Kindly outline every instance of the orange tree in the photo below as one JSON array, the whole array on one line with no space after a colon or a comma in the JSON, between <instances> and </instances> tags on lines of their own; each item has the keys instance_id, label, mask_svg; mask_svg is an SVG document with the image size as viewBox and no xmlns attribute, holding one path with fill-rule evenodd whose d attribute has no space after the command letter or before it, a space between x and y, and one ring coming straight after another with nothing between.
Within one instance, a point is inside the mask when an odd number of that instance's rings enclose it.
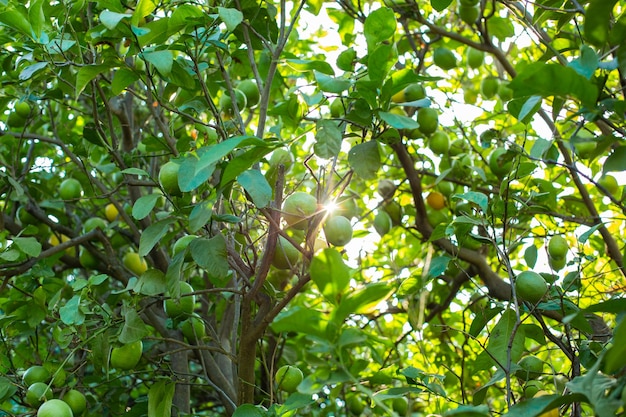
<instances>
[{"instance_id":1,"label":"orange tree","mask_svg":"<svg viewBox=\"0 0 626 417\"><path fill-rule=\"evenodd\" d=\"M475 416L624 415L626 333L623 266L625 137L626 11L622 0L539 0L532 3L492 0L289 2L101 1L54 2L8 0L0 10L2 114L0 123L1 281L0 407L6 415L32 414L42 401L55 401L48 407L68 416L63 397L76 414L177 416L470 415ZM294 366L288 381L276 379L277 369Z\"/></svg>"}]
</instances>

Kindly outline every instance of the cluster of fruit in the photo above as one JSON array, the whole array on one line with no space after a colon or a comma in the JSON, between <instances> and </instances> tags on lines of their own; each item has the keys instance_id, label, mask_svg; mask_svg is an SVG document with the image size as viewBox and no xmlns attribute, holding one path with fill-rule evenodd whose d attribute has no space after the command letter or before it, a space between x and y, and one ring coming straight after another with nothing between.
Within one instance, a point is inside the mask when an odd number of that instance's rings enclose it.
<instances>
[{"instance_id":1,"label":"cluster of fruit","mask_svg":"<svg viewBox=\"0 0 626 417\"><path fill-rule=\"evenodd\" d=\"M299 191L291 194L284 200L281 211L282 216L294 239L303 237L303 232L307 230L310 222L320 209L316 198L308 193ZM346 198L340 202L336 211L329 214L323 225L324 234L326 242L334 246L345 246L352 240L353 228L350 220L355 214L356 207L352 198ZM277 269L290 269L300 260L301 252L290 241L282 236L279 236L272 263Z\"/></svg>"},{"instance_id":2,"label":"cluster of fruit","mask_svg":"<svg viewBox=\"0 0 626 417\"><path fill-rule=\"evenodd\" d=\"M75 389L66 390L64 387L66 380L66 375L62 368L55 371L54 376L45 366L35 365L27 369L23 374L22 379L26 392L24 398L25 402L30 406L37 409L37 417L76 417L82 415L87 406L86 398L83 393ZM60 389L62 395L60 399L54 399L56 389Z\"/></svg>"}]
</instances>

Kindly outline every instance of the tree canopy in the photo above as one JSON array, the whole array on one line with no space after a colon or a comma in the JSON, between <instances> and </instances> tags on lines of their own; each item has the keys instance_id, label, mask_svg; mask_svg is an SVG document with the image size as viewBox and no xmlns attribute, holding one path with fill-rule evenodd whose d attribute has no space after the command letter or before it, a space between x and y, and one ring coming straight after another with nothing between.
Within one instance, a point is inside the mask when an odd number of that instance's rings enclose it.
<instances>
[{"instance_id":1,"label":"tree canopy","mask_svg":"<svg viewBox=\"0 0 626 417\"><path fill-rule=\"evenodd\" d=\"M107 0L62 2L3 0L0 4L0 210L0 410L7 415L86 416L484 416L626 416L626 320L624 250L626 182L626 3L621 0L481 0L287 1Z\"/></svg>"}]
</instances>

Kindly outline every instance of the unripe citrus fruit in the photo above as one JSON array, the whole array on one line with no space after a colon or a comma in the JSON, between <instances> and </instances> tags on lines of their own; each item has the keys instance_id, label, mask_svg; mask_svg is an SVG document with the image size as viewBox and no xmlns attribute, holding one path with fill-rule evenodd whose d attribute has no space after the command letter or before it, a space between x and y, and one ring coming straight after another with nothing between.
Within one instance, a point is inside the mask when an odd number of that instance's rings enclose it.
<instances>
[{"instance_id":1,"label":"unripe citrus fruit","mask_svg":"<svg viewBox=\"0 0 626 417\"><path fill-rule=\"evenodd\" d=\"M411 84L404 89L404 97L406 102L410 102L420 100L426 97L426 93L425 89L422 84L416 83Z\"/></svg>"},{"instance_id":2,"label":"unripe citrus fruit","mask_svg":"<svg viewBox=\"0 0 626 417\"><path fill-rule=\"evenodd\" d=\"M53 394L47 383L43 382L35 382L28 387L25 398L26 402L32 407L37 407L45 401L53 398Z\"/></svg>"},{"instance_id":3,"label":"unripe citrus fruit","mask_svg":"<svg viewBox=\"0 0 626 417\"><path fill-rule=\"evenodd\" d=\"M298 368L294 366L289 365L285 365L278 369L275 376L275 380L279 388L285 391L290 393L295 392L298 386L303 380L303 375L302 371Z\"/></svg>"},{"instance_id":4,"label":"unripe citrus fruit","mask_svg":"<svg viewBox=\"0 0 626 417\"><path fill-rule=\"evenodd\" d=\"M484 61L485 53L482 51L469 47L468 46L466 54L467 65L473 69L477 69L481 67Z\"/></svg>"},{"instance_id":5,"label":"unripe citrus fruit","mask_svg":"<svg viewBox=\"0 0 626 417\"><path fill-rule=\"evenodd\" d=\"M433 52L433 60L436 65L445 70L449 70L455 68L457 65L457 61L456 57L452 51L444 47L437 47Z\"/></svg>"},{"instance_id":6,"label":"unripe citrus fruit","mask_svg":"<svg viewBox=\"0 0 626 417\"><path fill-rule=\"evenodd\" d=\"M97 258L90 252L85 247L81 247L79 254L79 262L84 268L89 269L95 269L99 266L99 262Z\"/></svg>"},{"instance_id":7,"label":"unripe citrus fruit","mask_svg":"<svg viewBox=\"0 0 626 417\"><path fill-rule=\"evenodd\" d=\"M137 276L141 275L147 270L148 266L146 260L139 255L135 252L127 252L123 258L123 265L127 268Z\"/></svg>"},{"instance_id":8,"label":"unripe citrus fruit","mask_svg":"<svg viewBox=\"0 0 626 417\"><path fill-rule=\"evenodd\" d=\"M383 210L377 212L374 218L373 226L377 233L381 236L388 234L392 227L392 222L391 218L387 212Z\"/></svg>"},{"instance_id":9,"label":"unripe citrus fruit","mask_svg":"<svg viewBox=\"0 0 626 417\"><path fill-rule=\"evenodd\" d=\"M27 369L23 375L22 379L25 386L29 386L36 382L42 382L46 383L50 381L51 376L50 372L45 367L38 365L34 365Z\"/></svg>"},{"instance_id":10,"label":"unripe citrus fruit","mask_svg":"<svg viewBox=\"0 0 626 417\"><path fill-rule=\"evenodd\" d=\"M290 269L299 261L301 253L298 249L291 244L288 240L281 236L279 236L277 240L276 246L272 262L273 266L279 269Z\"/></svg>"},{"instance_id":11,"label":"unripe citrus fruit","mask_svg":"<svg viewBox=\"0 0 626 417\"><path fill-rule=\"evenodd\" d=\"M529 381L528 381L524 387L524 397L527 398L531 398L535 396L539 391L543 389L543 385L541 381L533 380Z\"/></svg>"},{"instance_id":12,"label":"unripe citrus fruit","mask_svg":"<svg viewBox=\"0 0 626 417\"><path fill-rule=\"evenodd\" d=\"M560 415L558 406L557 408L552 409L539 415L539 417L559 417Z\"/></svg>"},{"instance_id":13,"label":"unripe citrus fruit","mask_svg":"<svg viewBox=\"0 0 626 417\"><path fill-rule=\"evenodd\" d=\"M228 115L234 115L234 109L231 97L229 91L224 91L224 93L221 97L219 101L219 106L221 111ZM236 99L237 107L239 111L243 110L247 104L247 100L246 96L242 91L238 89L234 89L234 94Z\"/></svg>"},{"instance_id":14,"label":"unripe citrus fruit","mask_svg":"<svg viewBox=\"0 0 626 417\"><path fill-rule=\"evenodd\" d=\"M509 83L508 81L504 81L499 83L497 95L499 96L502 101L506 102L512 99L513 97L513 90L509 87Z\"/></svg>"},{"instance_id":15,"label":"unripe citrus fruit","mask_svg":"<svg viewBox=\"0 0 626 417\"><path fill-rule=\"evenodd\" d=\"M190 342L194 342L203 339L206 335L206 330L205 325L203 321L200 317L196 315L192 315L181 323L181 330L186 339Z\"/></svg>"},{"instance_id":16,"label":"unripe citrus fruit","mask_svg":"<svg viewBox=\"0 0 626 417\"><path fill-rule=\"evenodd\" d=\"M408 401L406 397L397 397L392 400L392 409L400 416L406 416L406 415L408 411Z\"/></svg>"},{"instance_id":17,"label":"unripe citrus fruit","mask_svg":"<svg viewBox=\"0 0 626 417\"><path fill-rule=\"evenodd\" d=\"M165 192L174 196L177 196L181 194L181 191L179 185L178 175L180 166L177 162L169 161L161 166L158 176L159 183Z\"/></svg>"},{"instance_id":18,"label":"unripe citrus fruit","mask_svg":"<svg viewBox=\"0 0 626 417\"><path fill-rule=\"evenodd\" d=\"M480 86L481 93L485 99L491 99L496 96L499 86L499 79L493 76L489 76L482 79Z\"/></svg>"},{"instance_id":19,"label":"unripe citrus fruit","mask_svg":"<svg viewBox=\"0 0 626 417\"><path fill-rule=\"evenodd\" d=\"M536 356L532 355L529 355L522 358L517 364L523 369L517 371L516 374L520 379L527 380L534 380L540 377L543 372L544 362Z\"/></svg>"},{"instance_id":20,"label":"unripe citrus fruit","mask_svg":"<svg viewBox=\"0 0 626 417\"><path fill-rule=\"evenodd\" d=\"M511 172L513 166L512 161L507 155L507 149L499 147L493 150L489 155L488 160L489 166L493 174L500 178L504 177Z\"/></svg>"},{"instance_id":21,"label":"unripe citrus fruit","mask_svg":"<svg viewBox=\"0 0 626 417\"><path fill-rule=\"evenodd\" d=\"M548 287L544 278L540 275L532 271L524 271L518 275L515 281L515 287L517 295L524 300L535 304L539 302L548 291Z\"/></svg>"},{"instance_id":22,"label":"unripe citrus fruit","mask_svg":"<svg viewBox=\"0 0 626 417\"><path fill-rule=\"evenodd\" d=\"M42 404L39 408L37 412L37 417L73 417L73 414L71 408L68 404L61 400L57 399L50 399Z\"/></svg>"},{"instance_id":23,"label":"unripe citrus fruit","mask_svg":"<svg viewBox=\"0 0 626 417\"><path fill-rule=\"evenodd\" d=\"M386 202L382 205L382 209L391 217L392 225L397 226L401 224L403 215L403 210L401 205L397 201L394 200Z\"/></svg>"},{"instance_id":24,"label":"unripe citrus fruit","mask_svg":"<svg viewBox=\"0 0 626 417\"><path fill-rule=\"evenodd\" d=\"M26 102L22 101L23 102L18 102L15 106L15 112L21 117L25 119L27 119L30 115L32 110L30 105Z\"/></svg>"},{"instance_id":25,"label":"unripe citrus fruit","mask_svg":"<svg viewBox=\"0 0 626 417\"><path fill-rule=\"evenodd\" d=\"M327 219L324 225L324 231L326 239L330 244L337 246L344 246L351 241L353 232L351 223L346 217L338 215L339 216L333 216Z\"/></svg>"},{"instance_id":26,"label":"unripe citrus fruit","mask_svg":"<svg viewBox=\"0 0 626 417\"><path fill-rule=\"evenodd\" d=\"M71 389L64 394L62 400L68 404L72 410L73 416L76 417L80 416L86 409L87 405L86 399L83 393L75 389Z\"/></svg>"},{"instance_id":27,"label":"unripe citrus fruit","mask_svg":"<svg viewBox=\"0 0 626 417\"><path fill-rule=\"evenodd\" d=\"M393 181L386 179L380 179L377 185L377 191L379 195L385 199L391 199L395 193L396 189L396 185Z\"/></svg>"},{"instance_id":28,"label":"unripe citrus fruit","mask_svg":"<svg viewBox=\"0 0 626 417\"><path fill-rule=\"evenodd\" d=\"M284 167L285 172L289 172L292 167L294 162L294 158L292 153L288 149L282 148L278 148L273 151L270 158L268 162L271 167L276 167L282 164Z\"/></svg>"},{"instance_id":29,"label":"unripe citrus fruit","mask_svg":"<svg viewBox=\"0 0 626 417\"><path fill-rule=\"evenodd\" d=\"M59 188L59 194L62 200L72 200L80 198L82 195L82 187L79 181L73 178L69 178L62 181Z\"/></svg>"},{"instance_id":30,"label":"unripe citrus fruit","mask_svg":"<svg viewBox=\"0 0 626 417\"><path fill-rule=\"evenodd\" d=\"M447 154L450 146L449 139L448 135L444 132L440 131L437 131L429 138L428 143L430 150L434 153L438 155L443 155Z\"/></svg>"},{"instance_id":31,"label":"unripe citrus fruit","mask_svg":"<svg viewBox=\"0 0 626 417\"><path fill-rule=\"evenodd\" d=\"M432 208L435 210L440 210L445 207L445 198L443 194L437 191L430 192L426 199L426 203Z\"/></svg>"},{"instance_id":32,"label":"unripe citrus fruit","mask_svg":"<svg viewBox=\"0 0 626 417\"><path fill-rule=\"evenodd\" d=\"M317 199L313 196L304 192L295 192L289 196L284 200L282 209L283 213L283 217L288 225L296 229L302 230L307 229L309 218L317 212Z\"/></svg>"},{"instance_id":33,"label":"unripe citrus fruit","mask_svg":"<svg viewBox=\"0 0 626 417\"><path fill-rule=\"evenodd\" d=\"M579 158L584 159L588 159L596 148L597 147L597 143L593 141L580 141L574 143L574 149Z\"/></svg>"},{"instance_id":34,"label":"unripe citrus fruit","mask_svg":"<svg viewBox=\"0 0 626 417\"><path fill-rule=\"evenodd\" d=\"M237 86L237 89L245 95L246 99L246 103L247 107L251 108L257 105L260 99L260 94L259 89L255 81L249 79L241 81Z\"/></svg>"},{"instance_id":35,"label":"unripe citrus fruit","mask_svg":"<svg viewBox=\"0 0 626 417\"><path fill-rule=\"evenodd\" d=\"M569 247L567 240L563 236L559 235L554 235L550 240L548 244L548 253L550 257L557 259L561 259L566 257Z\"/></svg>"},{"instance_id":36,"label":"unripe citrus fruit","mask_svg":"<svg viewBox=\"0 0 626 417\"><path fill-rule=\"evenodd\" d=\"M609 193L613 195L617 193L619 189L619 186L617 181L615 177L609 174L603 174L598 181L598 184L606 189Z\"/></svg>"},{"instance_id":37,"label":"unripe citrus fruit","mask_svg":"<svg viewBox=\"0 0 626 417\"><path fill-rule=\"evenodd\" d=\"M126 344L122 346L113 348L111 352L110 363L112 367L121 370L130 370L135 368L141 358L143 348L143 344L141 340Z\"/></svg>"},{"instance_id":38,"label":"unripe citrus fruit","mask_svg":"<svg viewBox=\"0 0 626 417\"><path fill-rule=\"evenodd\" d=\"M559 271L565 267L567 263L567 258L555 258L549 257L548 259L550 267L555 271Z\"/></svg>"},{"instance_id":39,"label":"unripe citrus fruit","mask_svg":"<svg viewBox=\"0 0 626 417\"><path fill-rule=\"evenodd\" d=\"M438 114L436 110L432 108L419 108L417 115L417 121L419 125L418 129L423 133L428 136L432 134L437 130L438 126Z\"/></svg>"},{"instance_id":40,"label":"unripe citrus fruit","mask_svg":"<svg viewBox=\"0 0 626 417\"><path fill-rule=\"evenodd\" d=\"M348 409L351 414L357 416L361 416L365 409L366 404L364 400L357 394L353 393L346 396L346 405Z\"/></svg>"},{"instance_id":41,"label":"unripe citrus fruit","mask_svg":"<svg viewBox=\"0 0 626 417\"><path fill-rule=\"evenodd\" d=\"M164 310L167 316L171 318L178 318L192 314L195 307L195 295L192 294L194 291L193 287L188 283L184 281L179 281L180 294L180 298L169 298L164 301Z\"/></svg>"},{"instance_id":42,"label":"unripe citrus fruit","mask_svg":"<svg viewBox=\"0 0 626 417\"><path fill-rule=\"evenodd\" d=\"M480 13L480 9L479 5L472 6L470 5L459 4L458 9L458 14L462 21L470 25L475 23L478 19Z\"/></svg>"},{"instance_id":43,"label":"unripe citrus fruit","mask_svg":"<svg viewBox=\"0 0 626 417\"><path fill-rule=\"evenodd\" d=\"M349 197L342 198L338 200L336 209L334 213L335 214L343 216L349 219L358 216L359 210L354 197L349 196Z\"/></svg>"}]
</instances>

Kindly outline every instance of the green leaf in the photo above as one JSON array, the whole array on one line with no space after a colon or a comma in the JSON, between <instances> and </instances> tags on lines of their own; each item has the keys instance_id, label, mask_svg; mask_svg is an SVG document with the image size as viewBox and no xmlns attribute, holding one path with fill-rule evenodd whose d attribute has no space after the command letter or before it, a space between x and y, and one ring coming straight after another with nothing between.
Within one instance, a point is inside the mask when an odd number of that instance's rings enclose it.
<instances>
[{"instance_id":1,"label":"green leaf","mask_svg":"<svg viewBox=\"0 0 626 417\"><path fill-rule=\"evenodd\" d=\"M147 336L150 332L146 325L135 310L127 306L124 315L124 325L118 339L121 343L126 344L138 341Z\"/></svg>"},{"instance_id":2,"label":"green leaf","mask_svg":"<svg viewBox=\"0 0 626 417\"><path fill-rule=\"evenodd\" d=\"M14 395L17 391L17 384L11 381L7 377L0 376L0 402L4 402Z\"/></svg>"},{"instance_id":3,"label":"green leaf","mask_svg":"<svg viewBox=\"0 0 626 417\"><path fill-rule=\"evenodd\" d=\"M428 272L428 277L437 277L443 274L447 268L451 258L448 256L442 255L444 256L438 256L432 259Z\"/></svg>"},{"instance_id":4,"label":"green leaf","mask_svg":"<svg viewBox=\"0 0 626 417\"><path fill-rule=\"evenodd\" d=\"M29 21L31 25L34 35L37 40L41 40L42 36L43 29L45 24L45 15L43 11L43 0L36 0L31 2L28 12L29 17Z\"/></svg>"},{"instance_id":5,"label":"green leaf","mask_svg":"<svg viewBox=\"0 0 626 417\"><path fill-rule=\"evenodd\" d=\"M397 23L393 10L389 8L384 7L371 12L366 19L363 28L368 47L368 49L381 42L390 39L395 34Z\"/></svg>"},{"instance_id":6,"label":"green leaf","mask_svg":"<svg viewBox=\"0 0 626 417\"><path fill-rule=\"evenodd\" d=\"M110 30L114 30L121 21L125 19L130 19L133 15L114 12L107 9L103 11L100 15L100 21L106 28Z\"/></svg>"},{"instance_id":7,"label":"green leaf","mask_svg":"<svg viewBox=\"0 0 626 417\"><path fill-rule=\"evenodd\" d=\"M201 159L197 155L189 154L182 162L179 169L178 178L179 187L182 192L187 192L192 191L204 184L205 184L214 172L216 168L216 163L199 168ZM207 149L202 149L199 153L205 152Z\"/></svg>"},{"instance_id":8,"label":"green leaf","mask_svg":"<svg viewBox=\"0 0 626 417\"><path fill-rule=\"evenodd\" d=\"M415 129L419 127L418 123L415 119L405 116L389 112L384 112L382 111L378 113L381 120L387 123L388 125L397 129Z\"/></svg>"},{"instance_id":9,"label":"green leaf","mask_svg":"<svg viewBox=\"0 0 626 417\"><path fill-rule=\"evenodd\" d=\"M223 141L215 145L204 147L199 150L200 159L196 168L198 171L216 163L231 152L238 147L243 147L247 145L266 146L265 142L258 138L253 136L236 136Z\"/></svg>"},{"instance_id":10,"label":"green leaf","mask_svg":"<svg viewBox=\"0 0 626 417\"><path fill-rule=\"evenodd\" d=\"M496 37L499 40L503 42L508 38L515 35L515 29L511 20L512 19L495 16L491 16L487 21L487 26L489 34Z\"/></svg>"},{"instance_id":11,"label":"green leaf","mask_svg":"<svg viewBox=\"0 0 626 417\"><path fill-rule=\"evenodd\" d=\"M538 257L538 251L536 246L534 245L530 245L524 252L524 260L526 264L527 267L532 269L535 265Z\"/></svg>"},{"instance_id":12,"label":"green leaf","mask_svg":"<svg viewBox=\"0 0 626 417\"><path fill-rule=\"evenodd\" d=\"M26 9L22 6L17 6L18 10L14 9L8 10L0 13L0 22L1 24L12 28L17 30L27 36L33 38L34 34L30 23L28 18Z\"/></svg>"},{"instance_id":13,"label":"green leaf","mask_svg":"<svg viewBox=\"0 0 626 417\"><path fill-rule=\"evenodd\" d=\"M599 47L603 47L608 40L611 21L611 13L618 0L591 0L586 11L583 26L584 32L584 37L592 44Z\"/></svg>"},{"instance_id":14,"label":"green leaf","mask_svg":"<svg viewBox=\"0 0 626 417\"><path fill-rule=\"evenodd\" d=\"M337 309L334 313L333 322L340 325L350 314L369 314L379 303L385 299L392 293L394 289L384 282L372 283L354 291L349 291L341 301Z\"/></svg>"},{"instance_id":15,"label":"green leaf","mask_svg":"<svg viewBox=\"0 0 626 417\"><path fill-rule=\"evenodd\" d=\"M40 255L42 249L42 245L36 238L32 237L17 237L13 239L13 243L25 254L31 257L36 257Z\"/></svg>"},{"instance_id":16,"label":"green leaf","mask_svg":"<svg viewBox=\"0 0 626 417\"><path fill-rule=\"evenodd\" d=\"M271 328L277 333L294 332L298 332L324 338L326 331L327 318L324 313L311 308L305 308L297 305L282 311L271 324Z\"/></svg>"},{"instance_id":17,"label":"green leaf","mask_svg":"<svg viewBox=\"0 0 626 417\"><path fill-rule=\"evenodd\" d=\"M270 414L258 407L252 404L241 404L235 411L232 417L266 417Z\"/></svg>"},{"instance_id":18,"label":"green leaf","mask_svg":"<svg viewBox=\"0 0 626 417\"><path fill-rule=\"evenodd\" d=\"M524 339L523 328L519 327L515 329L517 319L514 311L509 309L504 311L500 319L493 329L489 337L486 355L480 355L476 362L476 366L482 369L486 368L485 363L493 364L502 369L507 366L507 362L509 347L514 330L516 330L510 350L510 358L512 363L516 363L522 356L524 349Z\"/></svg>"},{"instance_id":19,"label":"green leaf","mask_svg":"<svg viewBox=\"0 0 626 417\"><path fill-rule=\"evenodd\" d=\"M370 179L375 178L381 165L380 154L377 141L368 141L354 146L349 152L348 157L348 163L358 176L362 177L364 179Z\"/></svg>"},{"instance_id":20,"label":"green leaf","mask_svg":"<svg viewBox=\"0 0 626 417\"><path fill-rule=\"evenodd\" d=\"M189 24L192 24L199 21L202 21L206 16L199 7L193 6L189 4L179 4L175 9L170 18L168 22L168 30L173 33L178 31L182 29Z\"/></svg>"},{"instance_id":21,"label":"green leaf","mask_svg":"<svg viewBox=\"0 0 626 417\"><path fill-rule=\"evenodd\" d=\"M265 177L258 169L252 169L242 173L242 174L237 177L237 182L244 188L251 198L256 207L263 208L268 206L272 197L272 189Z\"/></svg>"},{"instance_id":22,"label":"green leaf","mask_svg":"<svg viewBox=\"0 0 626 417\"><path fill-rule=\"evenodd\" d=\"M310 269L311 279L325 298L334 304L338 303L341 296L349 284L350 278L350 270L344 262L341 254L335 248L325 248L322 252L315 256L311 262Z\"/></svg>"},{"instance_id":23,"label":"green leaf","mask_svg":"<svg viewBox=\"0 0 626 417\"><path fill-rule=\"evenodd\" d=\"M530 98L526 97L519 98L511 100L507 103L507 109L510 114L521 122L526 124L532 122L532 116L541 108L542 98L541 96L531 96Z\"/></svg>"},{"instance_id":24,"label":"green leaf","mask_svg":"<svg viewBox=\"0 0 626 417\"><path fill-rule=\"evenodd\" d=\"M38 62L36 63L28 66L21 71L19 75L19 80L21 81L25 81L29 79L37 72L47 67L49 63L45 62Z\"/></svg>"},{"instance_id":25,"label":"green leaf","mask_svg":"<svg viewBox=\"0 0 626 417\"><path fill-rule=\"evenodd\" d=\"M487 417L491 415L488 405L479 405L475 406L469 405L459 405L456 409L450 410L444 413L442 417L456 417L454 416L463 417Z\"/></svg>"},{"instance_id":26,"label":"green leaf","mask_svg":"<svg viewBox=\"0 0 626 417\"><path fill-rule=\"evenodd\" d=\"M367 60L368 74L371 81L382 85L383 80L388 76L389 72L394 66L398 57L396 46L394 43L386 44L388 43L383 43L373 48L367 56Z\"/></svg>"},{"instance_id":27,"label":"green leaf","mask_svg":"<svg viewBox=\"0 0 626 417\"><path fill-rule=\"evenodd\" d=\"M141 196L134 204L132 210L132 215L135 219L140 220L148 216L153 209L159 199L163 195L156 193Z\"/></svg>"},{"instance_id":28,"label":"green leaf","mask_svg":"<svg viewBox=\"0 0 626 417\"><path fill-rule=\"evenodd\" d=\"M234 31L237 26L243 21L243 14L238 9L230 8L218 7L218 13L221 19L224 23L228 31L230 32Z\"/></svg>"},{"instance_id":29,"label":"green leaf","mask_svg":"<svg viewBox=\"0 0 626 417\"><path fill-rule=\"evenodd\" d=\"M618 380L612 377L599 373L600 359L583 375L575 378L566 384L567 388L574 394L579 394L575 396L575 401L581 401L580 398L586 399L588 403L592 406L597 417L613 417L617 415L617 410L623 406L622 401L613 395L606 396L617 385ZM551 403L549 408L553 408L555 403Z\"/></svg>"},{"instance_id":30,"label":"green leaf","mask_svg":"<svg viewBox=\"0 0 626 417\"><path fill-rule=\"evenodd\" d=\"M536 62L528 65L509 83L509 87L514 91L514 97L522 97L534 95L539 95L543 97L557 96L560 97L568 97L573 96L577 98L586 106L593 107L598 96L598 87L589 80L576 72L573 68L561 66L560 64Z\"/></svg>"},{"instance_id":31,"label":"green leaf","mask_svg":"<svg viewBox=\"0 0 626 417\"><path fill-rule=\"evenodd\" d=\"M461 194L455 194L453 198L459 199L463 199L467 201L475 204L479 206L484 213L488 213L488 200L489 202L488 196L480 192L471 191Z\"/></svg>"},{"instance_id":32,"label":"green leaf","mask_svg":"<svg viewBox=\"0 0 626 417\"><path fill-rule=\"evenodd\" d=\"M189 246L193 259L200 267L204 268L211 281L216 285L223 285L223 280L228 277L229 268L227 248L225 238L221 235L217 235L211 239L199 238L192 241Z\"/></svg>"},{"instance_id":33,"label":"green leaf","mask_svg":"<svg viewBox=\"0 0 626 417\"><path fill-rule=\"evenodd\" d=\"M81 325L84 321L85 315L80 307L81 298L80 295L74 295L71 299L66 302L59 310L60 317L64 324L69 325Z\"/></svg>"},{"instance_id":34,"label":"green leaf","mask_svg":"<svg viewBox=\"0 0 626 417\"><path fill-rule=\"evenodd\" d=\"M135 9L133 13L131 21L134 26L139 26L141 20L149 15L156 9L157 5L154 0L139 0Z\"/></svg>"},{"instance_id":35,"label":"green leaf","mask_svg":"<svg viewBox=\"0 0 626 417\"><path fill-rule=\"evenodd\" d=\"M614 172L612 171L620 172L626 170L626 146L619 146L614 149L608 157L603 165L603 173Z\"/></svg>"},{"instance_id":36,"label":"green leaf","mask_svg":"<svg viewBox=\"0 0 626 417\"><path fill-rule=\"evenodd\" d=\"M599 67L599 59L597 55L593 49L586 45L582 45L580 52L581 52L580 57L570 62L568 66L574 69L578 73L588 79L592 78L591 77Z\"/></svg>"},{"instance_id":37,"label":"green leaf","mask_svg":"<svg viewBox=\"0 0 626 417\"><path fill-rule=\"evenodd\" d=\"M431 5L436 11L440 12L446 9L452 2L452 0L431 0Z\"/></svg>"},{"instance_id":38,"label":"green leaf","mask_svg":"<svg viewBox=\"0 0 626 417\"><path fill-rule=\"evenodd\" d=\"M615 328L613 334L612 347L607 352L605 358L604 371L610 375L619 369L623 368L626 364L626 320L622 319Z\"/></svg>"},{"instance_id":39,"label":"green leaf","mask_svg":"<svg viewBox=\"0 0 626 417\"><path fill-rule=\"evenodd\" d=\"M323 91L332 93L339 94L349 89L352 84L351 80L343 78L338 78L332 77L316 70L314 70L314 74L319 87Z\"/></svg>"},{"instance_id":40,"label":"green leaf","mask_svg":"<svg viewBox=\"0 0 626 417\"><path fill-rule=\"evenodd\" d=\"M137 168L127 168L123 170L122 169L121 173L125 174L141 176L149 177L149 175L145 170Z\"/></svg>"},{"instance_id":41,"label":"green leaf","mask_svg":"<svg viewBox=\"0 0 626 417\"><path fill-rule=\"evenodd\" d=\"M167 289L167 286L165 274L161 271L156 269L148 269L145 273L141 275L133 290L138 293L149 296L155 296L160 295L165 293Z\"/></svg>"},{"instance_id":42,"label":"green leaf","mask_svg":"<svg viewBox=\"0 0 626 417\"><path fill-rule=\"evenodd\" d=\"M207 224L211 220L212 214L212 204L208 202L200 202L193 208L189 216L189 227L191 232L195 232L199 230Z\"/></svg>"},{"instance_id":43,"label":"green leaf","mask_svg":"<svg viewBox=\"0 0 626 417\"><path fill-rule=\"evenodd\" d=\"M148 394L148 417L170 417L172 408L173 399L175 391L175 383L164 379L163 378L150 387Z\"/></svg>"},{"instance_id":44,"label":"green leaf","mask_svg":"<svg viewBox=\"0 0 626 417\"><path fill-rule=\"evenodd\" d=\"M175 222L175 219L169 217L152 224L145 229L141 235L140 239L140 243L138 253L141 256L145 256L148 254L167 232L170 225Z\"/></svg>"},{"instance_id":45,"label":"green leaf","mask_svg":"<svg viewBox=\"0 0 626 417\"><path fill-rule=\"evenodd\" d=\"M143 59L154 66L161 75L166 76L170 74L172 69L173 61L173 55L171 51L167 50L160 50L158 51L143 51L140 55Z\"/></svg>"},{"instance_id":46,"label":"green leaf","mask_svg":"<svg viewBox=\"0 0 626 417\"><path fill-rule=\"evenodd\" d=\"M308 71L315 70L321 73L326 74L331 76L334 75L334 71L332 67L329 63L325 61L313 60L291 59L287 59L286 62L289 66L295 70L300 71Z\"/></svg>"},{"instance_id":47,"label":"green leaf","mask_svg":"<svg viewBox=\"0 0 626 417\"><path fill-rule=\"evenodd\" d=\"M341 148L343 133L339 126L339 122L332 120L322 119L317 121L316 128L314 150L315 154L321 158L328 159L335 157L339 154Z\"/></svg>"},{"instance_id":48,"label":"green leaf","mask_svg":"<svg viewBox=\"0 0 626 417\"><path fill-rule=\"evenodd\" d=\"M119 68L115 73L111 85L111 90L114 95L118 95L125 90L128 86L132 84L139 79L139 75L133 71L127 68Z\"/></svg>"},{"instance_id":49,"label":"green leaf","mask_svg":"<svg viewBox=\"0 0 626 417\"><path fill-rule=\"evenodd\" d=\"M87 85L93 80L100 75L107 72L111 67L108 65L89 65L87 66L81 67L78 71L76 78L76 84L75 91L76 97L80 96L80 95Z\"/></svg>"}]
</instances>

